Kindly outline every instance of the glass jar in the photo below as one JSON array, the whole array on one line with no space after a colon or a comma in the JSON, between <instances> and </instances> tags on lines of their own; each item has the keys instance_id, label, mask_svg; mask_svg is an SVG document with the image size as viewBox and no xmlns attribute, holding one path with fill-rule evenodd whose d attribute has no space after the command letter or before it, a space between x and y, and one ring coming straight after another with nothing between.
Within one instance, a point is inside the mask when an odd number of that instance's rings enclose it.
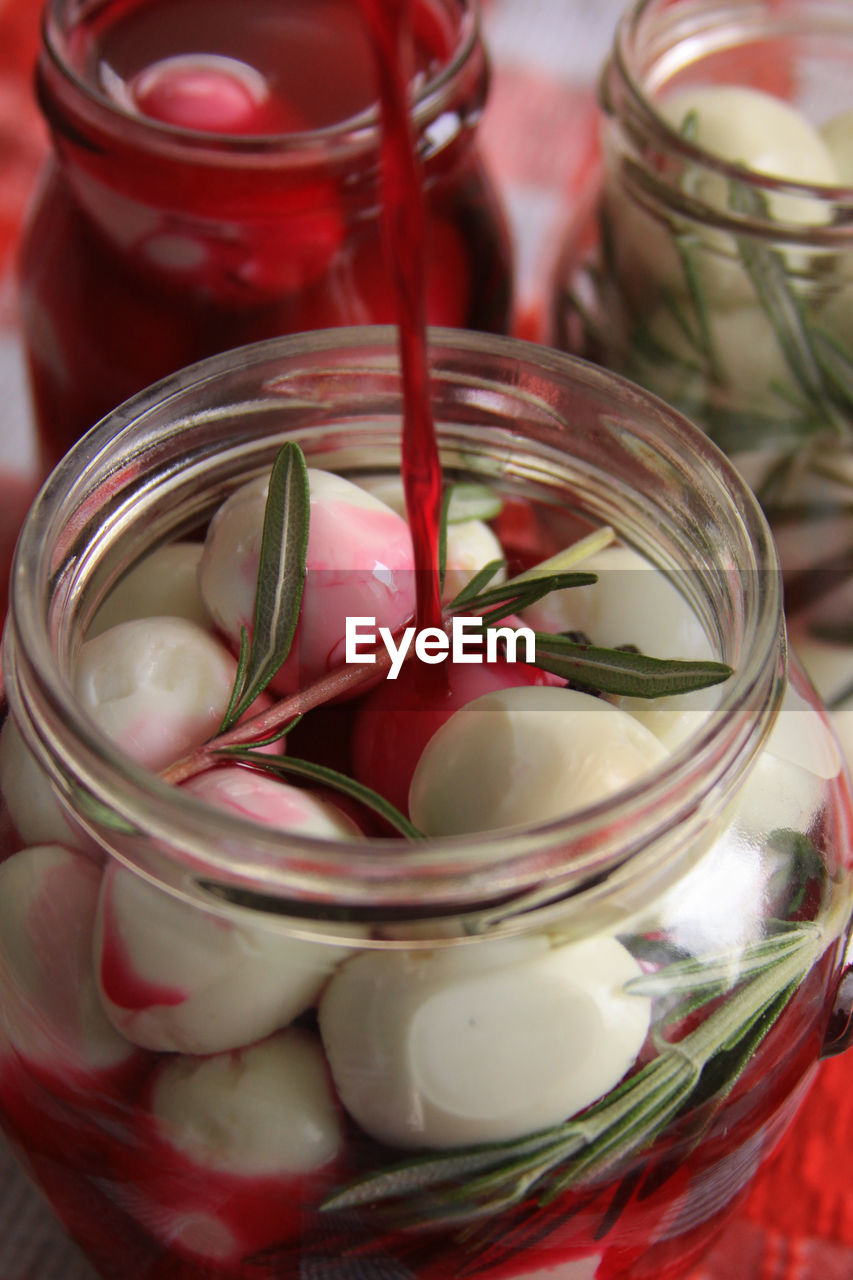
<instances>
[{"instance_id":1,"label":"glass jar","mask_svg":"<svg viewBox=\"0 0 853 1280\"><path fill-rule=\"evenodd\" d=\"M678 407L729 453L757 493L774 528L785 573L787 616L853 644L850 566L853 560L853 177L827 124L853 107L849 68L853 50L853 13L845 0L756 0L735 4L722 0L640 0L625 12L600 79L601 163L598 182L566 236L554 294L552 341L623 373ZM728 127L717 115L703 134L703 113L718 112L733 88L749 96L728 98ZM763 114L763 157L753 137ZM809 134L801 152L786 135ZM782 176L764 172L775 165L791 165Z\"/></svg>"},{"instance_id":2,"label":"glass jar","mask_svg":"<svg viewBox=\"0 0 853 1280\"><path fill-rule=\"evenodd\" d=\"M145 386L187 364L230 347L290 332L396 319L381 245L378 142L371 53L355 1L255 0L235 11L229 0L140 0L83 7L69 0L50 0L36 84L54 152L24 238L21 262L22 318L43 462L51 466L102 415ZM476 0L418 0L413 11L415 59L413 122L424 173L429 231L429 322L505 333L508 329L511 287L508 236L502 212L478 154L475 135L487 92L488 74ZM181 94L180 76L209 75L214 82L198 123ZM240 115L241 93L253 108Z\"/></svg>"},{"instance_id":3,"label":"glass jar","mask_svg":"<svg viewBox=\"0 0 853 1280\"><path fill-rule=\"evenodd\" d=\"M72 669L96 611L124 572L154 545L197 536L228 493L268 469L283 441L298 440L311 464L357 478L399 468L401 388L392 330L364 329L288 337L213 358L134 398L77 445L53 473L27 519L16 556L3 662L9 709L0 744L6 811L0 881L0 1105L3 1127L68 1229L105 1278L401 1275L523 1277L554 1267L573 1276L664 1280L685 1274L737 1206L755 1171L789 1124L822 1055L844 1048L845 943L851 909L851 791L823 713L798 669L788 679L777 567L766 524L750 492L709 440L656 398L582 361L515 341L437 329L431 332L434 408L446 474L492 485L506 500L503 544L539 549L564 530L608 526L666 575L714 654L735 668L728 681L673 709L693 719L661 764L608 800L526 829L427 840L298 838L210 806L135 765L86 717L72 692ZM159 1016L175 1036L123 1035L107 1017L103 965L115 919L161 966L157 982L116 968L126 1010ZM295 1020L269 1013L270 982L289 971L321 974ZM175 1032L183 978L198 983L196 1032ZM567 1082L581 1090L573 1105L558 1101ZM227 1027L214 1052L209 1026Z\"/></svg>"}]
</instances>

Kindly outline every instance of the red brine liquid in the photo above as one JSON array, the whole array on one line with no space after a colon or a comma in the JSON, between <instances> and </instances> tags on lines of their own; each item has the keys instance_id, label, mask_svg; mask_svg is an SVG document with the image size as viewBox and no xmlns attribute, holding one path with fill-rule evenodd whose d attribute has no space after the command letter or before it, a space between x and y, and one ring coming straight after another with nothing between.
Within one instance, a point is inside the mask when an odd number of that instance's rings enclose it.
<instances>
[{"instance_id":1,"label":"red brine liquid","mask_svg":"<svg viewBox=\"0 0 853 1280\"><path fill-rule=\"evenodd\" d=\"M120 0L87 10L59 0L49 15L37 82L55 153L24 239L21 260L22 315L43 461L50 466L103 414L152 382L201 358L259 339L338 325L394 322L397 308L382 246L375 72L371 45L356 0L182 0ZM412 43L405 77L410 100L418 100L416 130L425 176L426 313L430 323L505 333L510 323L509 243L505 223L477 150L475 132L489 81L486 60L468 0L418 0L412 7Z\"/></svg>"},{"instance_id":2,"label":"red brine liquid","mask_svg":"<svg viewBox=\"0 0 853 1280\"><path fill-rule=\"evenodd\" d=\"M383 222L388 261L397 307L397 324L404 397L402 468L408 518L413 540L417 585L417 627L441 627L438 542L442 497L442 473L432 414L426 329L426 222L423 187L407 105L407 87L403 69L409 49L408 4L385 0L358 0L373 38L380 91L382 123Z\"/></svg>"}]
</instances>

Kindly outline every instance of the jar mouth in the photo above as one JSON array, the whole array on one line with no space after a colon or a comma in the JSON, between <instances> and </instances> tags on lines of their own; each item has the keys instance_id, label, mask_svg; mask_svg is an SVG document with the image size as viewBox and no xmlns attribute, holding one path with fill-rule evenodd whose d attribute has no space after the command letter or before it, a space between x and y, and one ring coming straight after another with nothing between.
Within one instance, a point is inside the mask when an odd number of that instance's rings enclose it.
<instances>
[{"instance_id":1,"label":"jar mouth","mask_svg":"<svg viewBox=\"0 0 853 1280\"><path fill-rule=\"evenodd\" d=\"M301 370L317 388L317 405L322 404L322 375L337 373L351 398L360 378L391 377L399 415L399 373L393 328L362 326L270 340L203 361L153 386L110 414L75 446L49 477L24 524L13 566L4 662L9 700L26 740L45 769L112 850L149 873L185 887L189 879L232 899L248 894L310 911L334 893L347 911L395 909L418 888L438 910L506 895L578 892L621 868L629 877L640 873L649 843L670 831L673 850L724 807L737 780L769 732L778 704L781 611L778 569L768 527L747 485L707 437L663 402L617 376L573 357L517 340L442 329L429 330L434 382L456 398L460 413L497 422L496 397L506 397L505 418L496 430L505 474L528 465L513 448L512 418L538 433L545 477L553 444L563 447L577 431L583 398L597 401L600 425L642 462L691 474L702 490L706 520L719 519L720 563L703 563L699 543L713 553L713 529L696 529L695 565L727 599L735 638L734 674L722 687L718 706L702 727L657 768L610 800L535 827L411 842L396 838L349 843L290 836L209 808L116 753L76 703L68 677L74 646L69 610L93 552L85 530L94 519L101 530L129 519L120 502L103 503L103 487L116 493L141 464L158 461L158 420L172 422L171 440L188 440L187 402L206 395L212 405L224 377L236 379L231 401L240 405L243 433L254 409L245 389ZM74 760L52 744L52 726L74 742ZM292 386L297 412L306 413L305 385L297 376ZM601 502L615 501L605 486Z\"/></svg>"},{"instance_id":2,"label":"jar mouth","mask_svg":"<svg viewBox=\"0 0 853 1280\"><path fill-rule=\"evenodd\" d=\"M606 115L618 114L630 138L642 153L656 157L651 185L685 215L727 231L768 232L780 240L801 241L805 234L817 244L832 244L849 237L853 203L853 184L822 184L761 172L708 151L673 126L655 106L660 91L689 66L693 68L720 51L743 46L761 37L785 40L824 28L837 36L844 35L853 51L853 14L834 3L732 4L730 0L712 0L702 5L662 5L660 0L640 0L625 11L617 26L611 53L599 80L599 105ZM739 183L762 197L789 196L814 202L815 218L806 222L790 222L754 211L740 212L718 208L679 189L680 166L690 166L730 184ZM736 83L723 78L719 83Z\"/></svg>"},{"instance_id":3,"label":"jar mouth","mask_svg":"<svg viewBox=\"0 0 853 1280\"><path fill-rule=\"evenodd\" d=\"M203 159L206 152L214 152L220 160L224 151L234 158L260 159L266 157L280 157L283 152L290 156L312 158L318 153L363 151L377 147L380 133L380 118L378 101L356 114L331 125L283 133L241 133L198 130L167 123L134 111L103 91L76 70L64 53L65 38L59 11L66 0L52 0L45 10L42 22L43 46L52 67L89 107L98 113L98 121L111 120L115 126L155 139L161 148ZM416 129L422 128L440 116L452 98L458 77L473 53L481 37L479 0L456 0L459 16L455 45L446 63L431 77L416 89L411 102L411 120Z\"/></svg>"}]
</instances>

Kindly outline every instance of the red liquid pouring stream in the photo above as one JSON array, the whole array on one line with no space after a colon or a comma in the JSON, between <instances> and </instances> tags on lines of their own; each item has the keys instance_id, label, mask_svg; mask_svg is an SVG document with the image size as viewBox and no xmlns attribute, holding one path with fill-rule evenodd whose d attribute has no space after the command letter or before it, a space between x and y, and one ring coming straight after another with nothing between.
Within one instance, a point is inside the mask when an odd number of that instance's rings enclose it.
<instances>
[{"instance_id":1,"label":"red liquid pouring stream","mask_svg":"<svg viewBox=\"0 0 853 1280\"><path fill-rule=\"evenodd\" d=\"M418 628L442 626L438 562L438 546L442 493L442 474L431 407L426 329L425 211L420 168L416 155L407 84L404 74L409 30L409 0L358 0L371 34L377 70L382 126L381 161L383 184L383 229L397 310L399 347L404 391L402 470L407 509L415 553Z\"/></svg>"}]
</instances>

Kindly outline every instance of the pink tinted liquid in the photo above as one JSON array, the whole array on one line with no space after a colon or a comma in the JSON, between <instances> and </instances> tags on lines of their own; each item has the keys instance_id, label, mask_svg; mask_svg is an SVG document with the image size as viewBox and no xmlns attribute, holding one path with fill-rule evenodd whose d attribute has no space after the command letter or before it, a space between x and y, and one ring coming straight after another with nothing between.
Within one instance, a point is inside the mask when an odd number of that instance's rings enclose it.
<instances>
[{"instance_id":1,"label":"pink tinted liquid","mask_svg":"<svg viewBox=\"0 0 853 1280\"><path fill-rule=\"evenodd\" d=\"M355 0L135 0L74 16L60 45L65 74L44 54L39 75L40 97L61 163L51 168L26 234L21 259L23 318L43 459L49 466L104 413L150 383L205 356L265 337L344 324L392 323L397 316L379 228L379 162L375 140L343 148L341 126L376 105L374 56ZM504 221L474 145L473 130L487 82L481 46L454 63L464 28L453 4L419 0L413 8L413 46L405 77L417 89L455 65L444 121L463 122L449 142L422 126L419 146L426 154L427 321L499 332L509 327L510 282L508 242Z\"/></svg>"}]
</instances>

